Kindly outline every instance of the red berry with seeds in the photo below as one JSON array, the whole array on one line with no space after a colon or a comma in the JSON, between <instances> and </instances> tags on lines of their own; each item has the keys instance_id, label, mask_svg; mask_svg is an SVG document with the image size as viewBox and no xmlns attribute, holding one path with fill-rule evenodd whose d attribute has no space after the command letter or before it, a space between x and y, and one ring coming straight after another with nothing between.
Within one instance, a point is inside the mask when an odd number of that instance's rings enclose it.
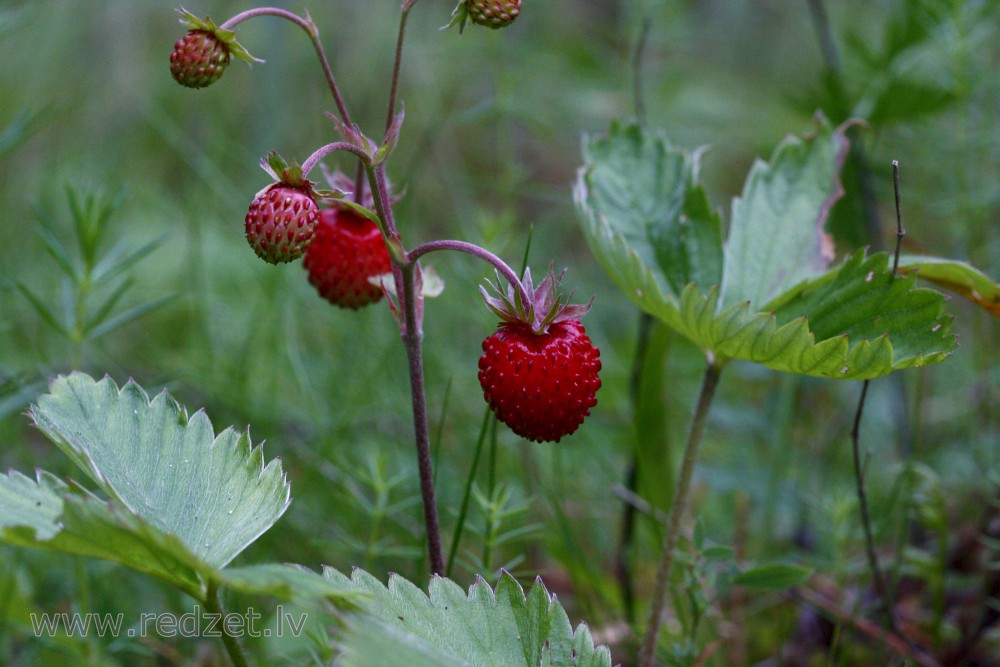
<instances>
[{"instance_id":1,"label":"red berry with seeds","mask_svg":"<svg viewBox=\"0 0 1000 667\"><path fill-rule=\"evenodd\" d=\"M513 22L520 13L521 0L467 0L468 17L474 23L496 29L504 27Z\"/></svg>"},{"instance_id":2,"label":"red berry with seeds","mask_svg":"<svg viewBox=\"0 0 1000 667\"><path fill-rule=\"evenodd\" d=\"M245 220L246 239L259 257L272 264L292 261L301 257L313 239L319 214L319 209L308 186L295 186L281 182L273 184L257 195L251 204Z\"/></svg>"},{"instance_id":3,"label":"red berry with seeds","mask_svg":"<svg viewBox=\"0 0 1000 667\"><path fill-rule=\"evenodd\" d=\"M348 209L331 208L322 210L314 239L305 253L304 266L308 270L309 281L317 290L320 295L334 305L344 308L357 309L379 301L383 296L383 289L370 279L391 272L390 258L381 233L374 222Z\"/></svg>"},{"instance_id":4,"label":"red berry with seeds","mask_svg":"<svg viewBox=\"0 0 1000 667\"><path fill-rule=\"evenodd\" d=\"M479 378L486 400L498 418L520 436L536 441L558 441L578 428L596 404L596 393L602 384L598 376L601 366L598 349L594 346L579 321L571 320L550 325L547 332L539 336L525 323L504 323L482 343L484 352L479 361Z\"/></svg>"},{"instance_id":5,"label":"red berry with seeds","mask_svg":"<svg viewBox=\"0 0 1000 667\"><path fill-rule=\"evenodd\" d=\"M525 274L524 280L496 298L481 290L487 306L503 319L496 332L484 341L478 376L487 402L498 418L517 434L534 441L557 441L576 430L596 404L596 394L601 386L599 351L592 343L578 318L589 310L589 305L563 304L557 293L558 280L550 270L546 278L537 289L533 288L529 270Z\"/></svg>"},{"instance_id":6,"label":"red berry with seeds","mask_svg":"<svg viewBox=\"0 0 1000 667\"><path fill-rule=\"evenodd\" d=\"M188 31L184 37L176 42L170 57L170 67L173 78L180 84L190 88L202 88L210 85L219 79L230 62L230 48L212 32L207 30L194 29Z\"/></svg>"}]
</instances>

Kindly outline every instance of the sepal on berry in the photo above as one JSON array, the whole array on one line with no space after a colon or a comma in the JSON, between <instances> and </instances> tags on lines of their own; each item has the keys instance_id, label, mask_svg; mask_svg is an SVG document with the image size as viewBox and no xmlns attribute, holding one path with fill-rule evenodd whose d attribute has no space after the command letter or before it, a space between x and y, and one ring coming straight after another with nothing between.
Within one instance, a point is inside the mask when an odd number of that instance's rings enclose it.
<instances>
[{"instance_id":1,"label":"sepal on berry","mask_svg":"<svg viewBox=\"0 0 1000 667\"><path fill-rule=\"evenodd\" d=\"M557 290L565 270L555 277L551 263L549 269L541 284L535 289L531 276L530 267L526 269L522 280L517 285L509 284L505 293L499 286L501 281L498 275L496 284L486 281L498 296L491 296L485 287L480 286L480 291L486 306L505 322L526 324L536 336L546 333L550 325L560 322L579 319L589 311L593 300L585 304L570 304L572 293L564 300Z\"/></svg>"},{"instance_id":2,"label":"sepal on berry","mask_svg":"<svg viewBox=\"0 0 1000 667\"><path fill-rule=\"evenodd\" d=\"M251 55L235 38L235 32L218 27L210 17L200 18L183 8L175 10L183 17L179 21L191 30L199 30L213 34L228 50L232 55L249 63L257 62L261 63L265 61Z\"/></svg>"}]
</instances>

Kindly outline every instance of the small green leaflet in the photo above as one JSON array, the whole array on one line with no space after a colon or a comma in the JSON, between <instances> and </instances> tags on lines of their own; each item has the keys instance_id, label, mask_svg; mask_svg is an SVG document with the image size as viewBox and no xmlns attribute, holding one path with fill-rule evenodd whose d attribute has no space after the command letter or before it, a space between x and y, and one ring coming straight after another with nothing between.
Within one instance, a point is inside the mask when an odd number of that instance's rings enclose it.
<instances>
[{"instance_id":1,"label":"small green leaflet","mask_svg":"<svg viewBox=\"0 0 1000 667\"><path fill-rule=\"evenodd\" d=\"M371 597L362 607L367 614L350 619L342 644L343 655L338 663L350 667L515 667L611 667L611 655L606 647L595 647L587 625L580 624L574 632L563 608L538 579L527 595L514 578L504 572L495 590L480 578L466 591L449 579L432 577L427 594L403 578L391 574L388 586L361 570L355 570L350 578L332 569L326 569L325 576L343 586L351 585Z\"/></svg>"}]
</instances>

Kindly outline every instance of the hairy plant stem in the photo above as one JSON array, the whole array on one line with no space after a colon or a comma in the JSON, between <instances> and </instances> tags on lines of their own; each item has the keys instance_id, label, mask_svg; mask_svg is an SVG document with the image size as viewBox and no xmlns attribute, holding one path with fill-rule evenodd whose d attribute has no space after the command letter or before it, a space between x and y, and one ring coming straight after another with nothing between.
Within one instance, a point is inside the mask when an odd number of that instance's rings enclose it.
<instances>
[{"instance_id":1,"label":"hairy plant stem","mask_svg":"<svg viewBox=\"0 0 1000 667\"><path fill-rule=\"evenodd\" d=\"M709 362L704 374L698 399L689 430L675 495L668 517L667 531L664 538L661 556L656 574L649 619L639 657L639 667L652 667L655 661L656 647L663 616L674 555L683 517L685 513L698 449L723 366L710 355Z\"/></svg>"},{"instance_id":2,"label":"hairy plant stem","mask_svg":"<svg viewBox=\"0 0 1000 667\"><path fill-rule=\"evenodd\" d=\"M283 18L294 23L303 29L308 35L316 51L328 85L343 122L347 125L351 126L351 120L341 95L330 65L318 35L318 30L308 13L305 18L283 9L271 7L262 7L248 10L234 16L219 26L223 30L231 30L238 24L255 17L268 15Z\"/></svg>"},{"instance_id":3,"label":"hairy plant stem","mask_svg":"<svg viewBox=\"0 0 1000 667\"><path fill-rule=\"evenodd\" d=\"M408 360L415 439L431 574L444 575L445 569L435 493L422 358L422 297L418 286L420 267L417 261L408 257L403 251L392 212L383 163L376 166L365 165L375 206L392 262L401 321L401 333Z\"/></svg>"},{"instance_id":4,"label":"hairy plant stem","mask_svg":"<svg viewBox=\"0 0 1000 667\"><path fill-rule=\"evenodd\" d=\"M234 667L249 667L249 663L240 642L228 629L227 624L223 622L220 626L221 638ZM216 583L210 583L203 601L207 610L219 618L225 618L226 614L221 600L221 593Z\"/></svg>"},{"instance_id":5,"label":"hairy plant stem","mask_svg":"<svg viewBox=\"0 0 1000 667\"><path fill-rule=\"evenodd\" d=\"M529 296L524 292L519 278L509 266L504 261L494 254L474 244L456 240L440 240L422 244L408 252L407 256L410 261L416 261L421 257L431 252L443 250L452 250L467 253L479 258L495 267L515 288L521 292L521 296L525 304L530 302Z\"/></svg>"},{"instance_id":6,"label":"hairy plant stem","mask_svg":"<svg viewBox=\"0 0 1000 667\"><path fill-rule=\"evenodd\" d=\"M404 312L403 338L408 358L416 445L431 574L444 575L445 569L433 478L433 467L430 448L422 358L422 342L423 334L418 315L418 299L422 299L415 287L419 266L416 262L401 266L404 288L401 305Z\"/></svg>"}]
</instances>

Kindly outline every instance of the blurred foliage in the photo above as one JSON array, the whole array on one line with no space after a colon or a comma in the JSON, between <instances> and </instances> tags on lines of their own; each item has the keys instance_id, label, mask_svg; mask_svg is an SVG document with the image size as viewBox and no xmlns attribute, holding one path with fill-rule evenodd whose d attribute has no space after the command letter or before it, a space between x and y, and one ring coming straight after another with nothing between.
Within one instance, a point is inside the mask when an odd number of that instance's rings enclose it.
<instances>
[{"instance_id":1,"label":"blurred foliage","mask_svg":"<svg viewBox=\"0 0 1000 667\"><path fill-rule=\"evenodd\" d=\"M295 501L283 519L251 549L249 559L393 570L420 582L425 565L403 349L384 307L351 314L332 309L314 293L299 264L275 268L256 260L243 238L242 220L252 195L268 182L256 163L270 149L299 160L334 136L323 111L334 107L307 39L289 24L265 17L240 27L240 39L264 64L234 63L219 84L197 93L175 85L166 59L181 30L171 3L127 0L88 3L6 0L0 14L0 383L0 468L69 470L20 414L53 374L75 368L123 382L132 375L151 392L166 384L192 410L204 404L218 427L247 425L288 472ZM995 280L1000 274L1000 123L1000 14L996 0L888 0L825 4L827 27L840 64L825 59L808 0L552 0L531 3L509 30L442 31L454 2L421 0L409 21L402 87L407 116L388 175L406 194L395 210L407 243L449 237L481 243L512 263L519 262L529 226L534 226L531 264L569 266L566 282L597 298L585 325L602 352L604 386L587 424L559 446L528 445L499 430L494 492L476 495L460 552L470 568L515 563L522 582L539 572L575 622L586 618L599 641L611 641L616 661L627 661L630 638L619 629L623 603L614 575L622 485L634 435L628 386L638 318L592 260L574 221L570 188L580 161L580 138L633 113L631 50L643 18L652 20L643 72L647 120L686 150L710 143L701 168L708 192L736 195L755 156L766 155L786 133L809 131L814 110L868 120L851 135L863 157L843 174L848 193L831 224L841 256L872 241L870 218L888 244L894 221L890 160L900 160L907 249L971 261ZM944 591L966 592L984 608L976 538L994 521L1000 438L1000 328L993 318L954 300L961 349L947 363L873 384L863 434L877 539L887 553L900 554L893 581L935 613L920 626L945 639L959 635L963 608L935 603ZM847 606L868 586L854 499L847 436L859 386L780 376L741 364L724 378L706 437L694 506L708 543L732 545L738 560L788 559L825 573L818 587ZM183 596L110 565L0 548L0 664L182 664L219 651L215 643L58 638L39 642L13 611L94 610L138 614L190 608ZM475 446L483 409L476 373L479 344L495 325L474 287L489 271L468 257L438 255L432 261L448 288L427 306L426 361L431 416L441 415L446 385L452 387L441 431L437 481L447 549ZM850 637L850 629L774 593L754 593L715 604L693 627L692 649L664 646L692 658L729 632L707 664L744 664L808 649L846 664L883 663L887 655ZM93 315L127 282L128 290L107 317L174 295L174 299L73 349L25 294L20 284L59 322L65 270L51 244L78 251L66 187L81 201L121 192L120 206L106 220L100 253L137 258L93 302ZM397 1L276 2L314 16L354 119L372 133L382 126L398 18ZM693 347L678 340L657 357L664 408L670 442L680 442L702 365ZM659 528L644 516L631 555L641 605L653 573ZM185 6L219 20L249 4L205 0ZM827 643L808 644L802 618L812 619ZM682 575L706 582L696 552ZM301 649L257 640L261 655ZM712 201L728 219L728 201ZM689 601L700 615L708 602Z\"/></svg>"}]
</instances>

